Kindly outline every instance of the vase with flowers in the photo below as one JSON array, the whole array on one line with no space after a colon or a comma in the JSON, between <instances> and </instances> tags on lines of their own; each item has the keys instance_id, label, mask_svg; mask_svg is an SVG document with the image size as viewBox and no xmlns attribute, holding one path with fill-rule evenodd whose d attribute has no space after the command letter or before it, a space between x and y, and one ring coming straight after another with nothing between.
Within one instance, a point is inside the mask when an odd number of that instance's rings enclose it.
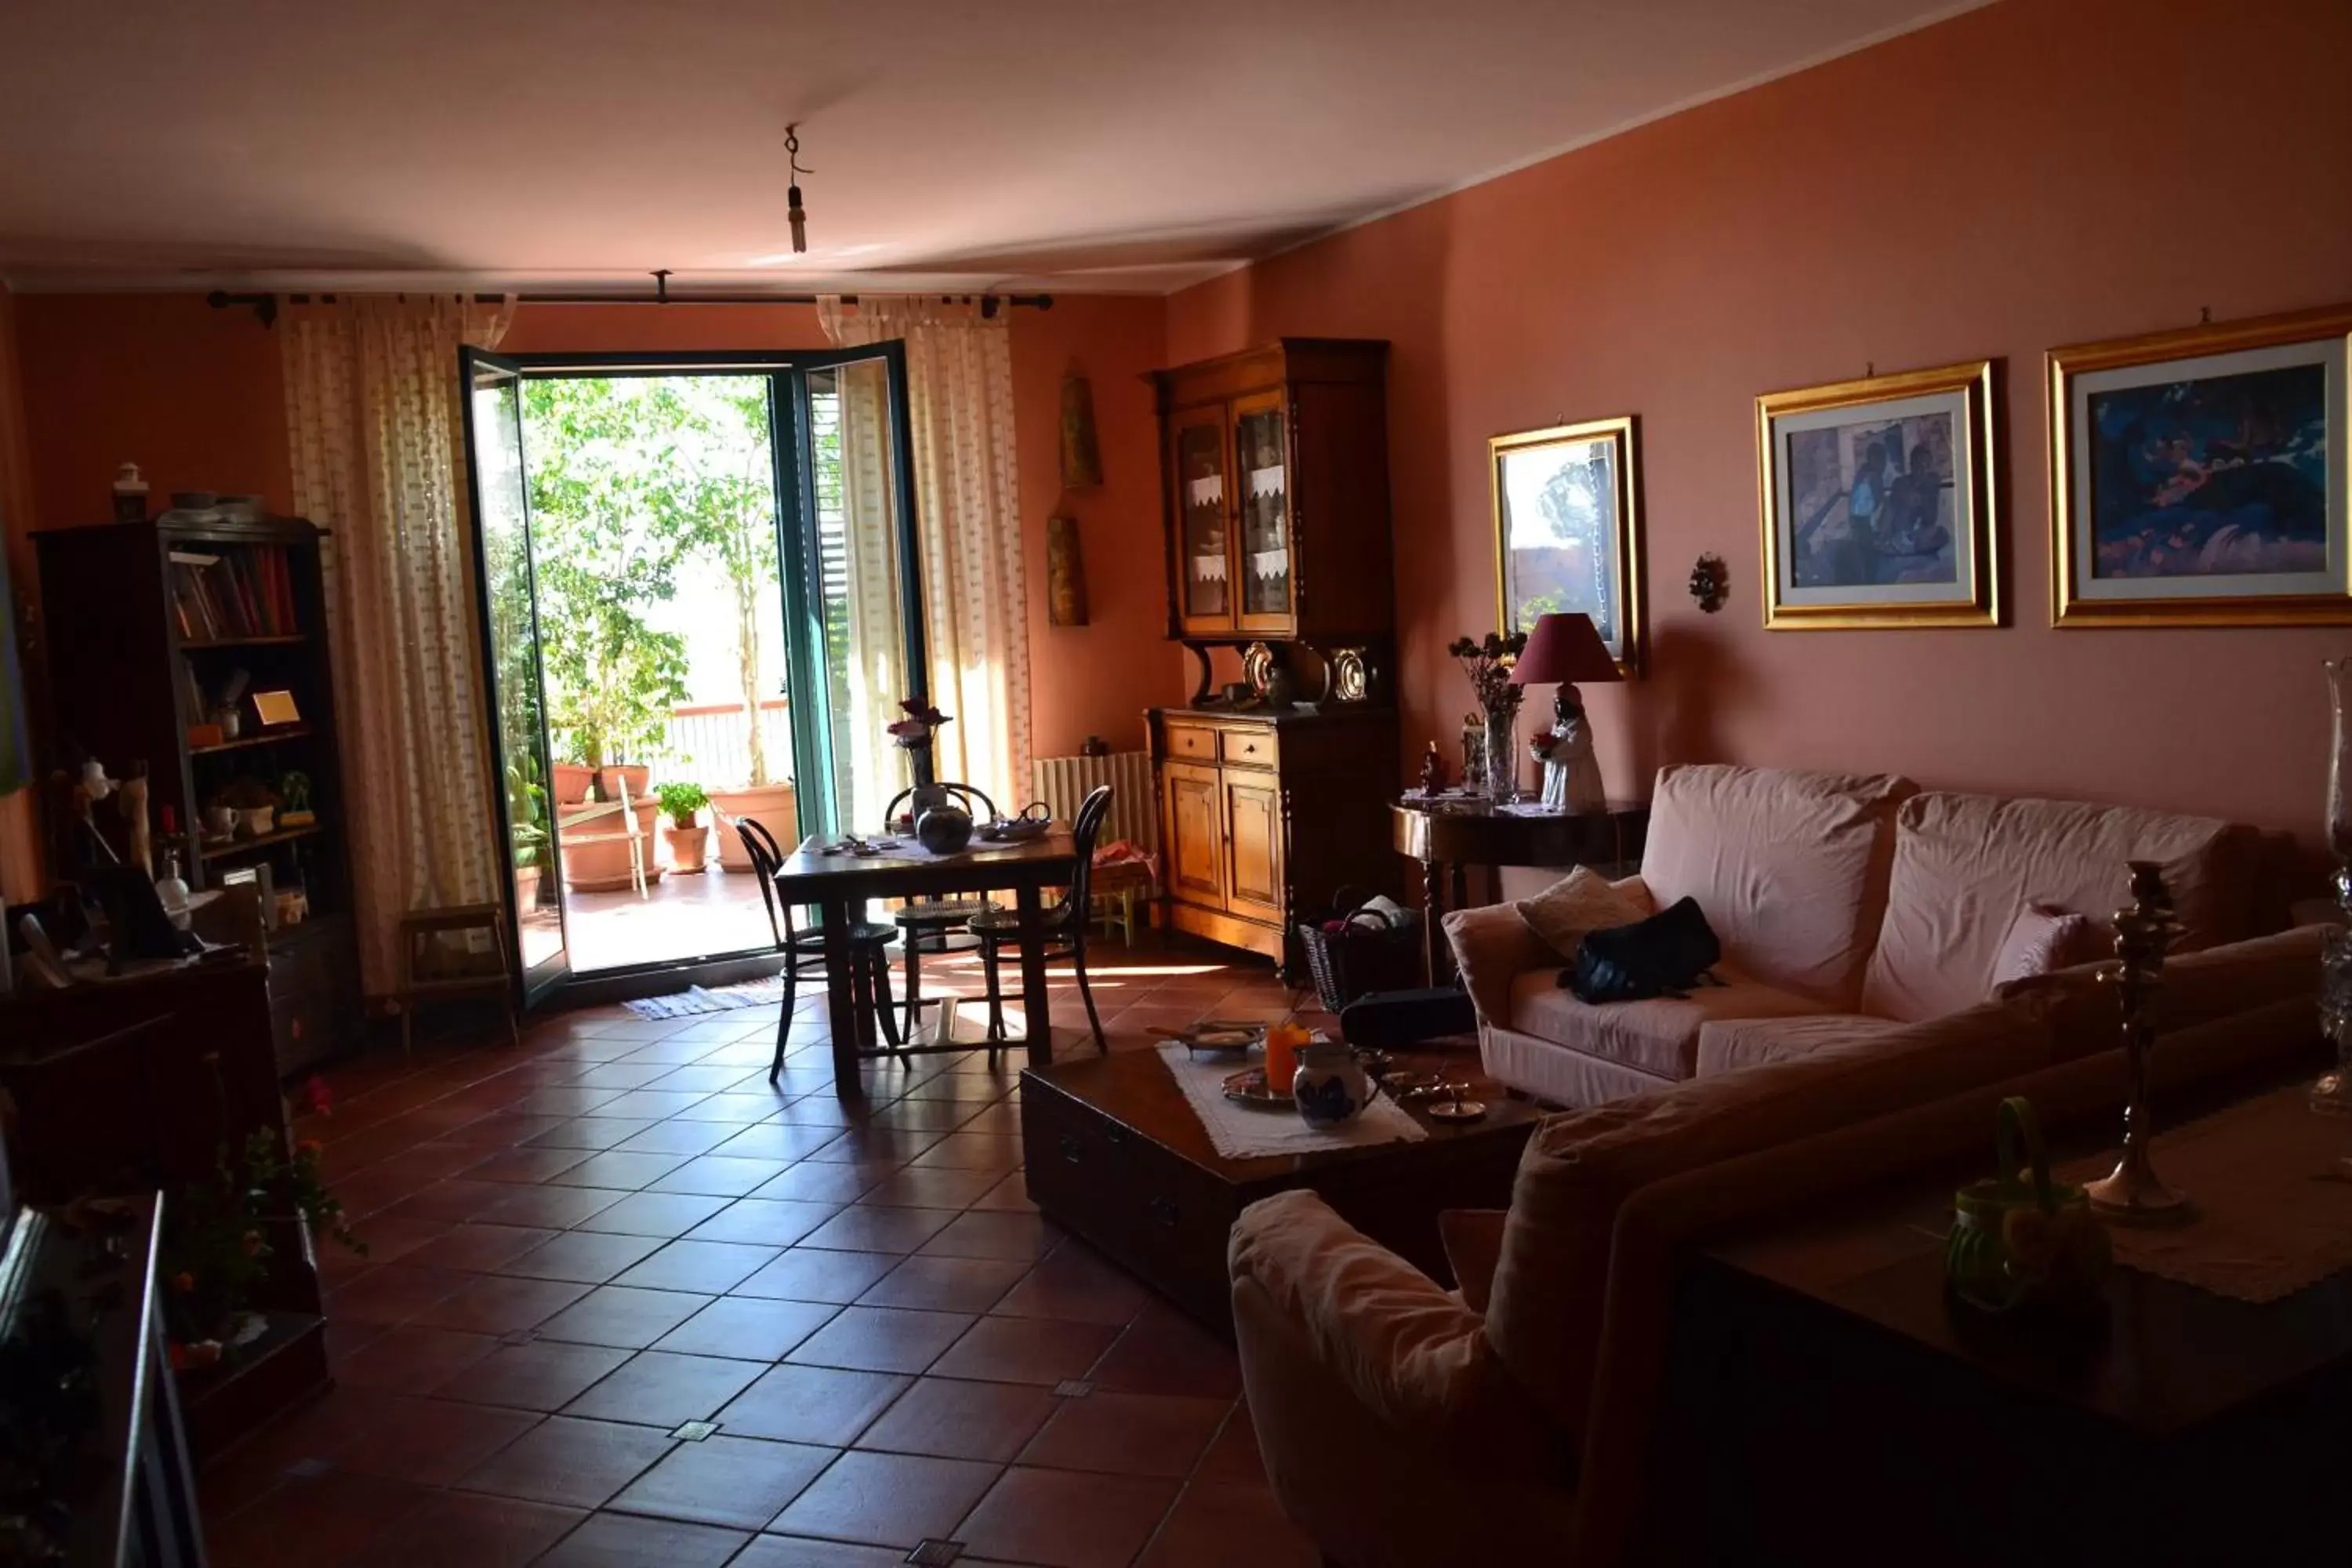
<instances>
[{"instance_id":1,"label":"vase with flowers","mask_svg":"<svg viewBox=\"0 0 2352 1568\"><path fill-rule=\"evenodd\" d=\"M1488 633L1482 640L1462 636L1450 644L1447 651L1460 661L1472 684L1486 725L1484 755L1486 793L1496 804L1509 804L1517 795L1517 752L1515 737L1516 719L1525 689L1510 684L1510 673L1527 641L1525 632Z\"/></svg>"}]
</instances>

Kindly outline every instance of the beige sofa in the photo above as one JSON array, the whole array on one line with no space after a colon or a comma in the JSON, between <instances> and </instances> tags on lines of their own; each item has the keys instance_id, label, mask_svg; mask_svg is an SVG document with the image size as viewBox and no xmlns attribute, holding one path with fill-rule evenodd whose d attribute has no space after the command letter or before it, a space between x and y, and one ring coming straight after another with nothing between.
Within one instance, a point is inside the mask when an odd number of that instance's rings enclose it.
<instances>
[{"instance_id":1,"label":"beige sofa","mask_svg":"<svg viewBox=\"0 0 2352 1568\"><path fill-rule=\"evenodd\" d=\"M1696 988L1686 997L1591 1006L1557 984L1561 961L1508 903L1455 912L1445 926L1476 1009L1484 1066L1500 1082L1548 1102L1580 1107L1653 1091L1688 1079L1863 1042L1995 1000L1994 967L2011 919L2031 901L2088 916L2104 947L2111 912L2126 900L2126 860L2160 863L2184 929L2174 952L2190 952L2249 935L2257 837L2221 821L2116 806L1920 791L1903 778L1685 765L1658 774L1638 894L1654 907L1694 897L1723 942L1722 985Z\"/></svg>"},{"instance_id":2,"label":"beige sofa","mask_svg":"<svg viewBox=\"0 0 2352 1568\"><path fill-rule=\"evenodd\" d=\"M1706 1229L1987 1144L1994 1107L2006 1093L2027 1093L2052 1121L2113 1112L2124 1088L2113 990L2076 968L1938 1017L1902 1022L1748 1068L1699 1074L1660 1090L1548 1119L1528 1143L1507 1212L1450 1215L1444 1240L1461 1286L1450 1292L1346 1225L1309 1192L1288 1193L1251 1206L1234 1226L1229 1257L1236 1331L1250 1408L1270 1480L1286 1512L1344 1568L1513 1561L1611 1564L1645 1560L1645 1511L1674 1489L1646 1473L1651 1423L1668 1356L1669 1293L1678 1250ZM2312 1047L2322 928L2307 927L2176 958L2158 999L2158 1089Z\"/></svg>"}]
</instances>

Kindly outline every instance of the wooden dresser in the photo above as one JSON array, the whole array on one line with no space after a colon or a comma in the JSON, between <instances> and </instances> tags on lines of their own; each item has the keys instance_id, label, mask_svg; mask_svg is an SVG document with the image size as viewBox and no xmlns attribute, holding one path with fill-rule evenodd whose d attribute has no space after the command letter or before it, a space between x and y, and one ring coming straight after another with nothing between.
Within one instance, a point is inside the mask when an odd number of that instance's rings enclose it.
<instances>
[{"instance_id":1,"label":"wooden dresser","mask_svg":"<svg viewBox=\"0 0 2352 1568\"><path fill-rule=\"evenodd\" d=\"M1168 635L1195 654L1201 676L1186 706L1151 710L1150 739L1161 816L1168 924L1292 964L1291 924L1325 908L1342 886L1393 892L1385 806L1400 781L1397 717L1391 704L1394 595L1386 438L1384 341L1288 338L1222 358L1154 373L1162 428L1164 521L1169 567ZM1236 703L1211 693L1212 652L1242 649L1252 694Z\"/></svg>"},{"instance_id":2,"label":"wooden dresser","mask_svg":"<svg viewBox=\"0 0 2352 1568\"><path fill-rule=\"evenodd\" d=\"M1150 713L1150 746L1160 788L1168 923L1175 929L1265 954L1293 968L1291 926L1327 905L1343 885L1394 893L1398 861L1388 850L1387 800L1392 791L1399 732L1395 712L1384 707L1331 704L1318 711L1297 708L1279 714L1193 708L1156 709Z\"/></svg>"}]
</instances>

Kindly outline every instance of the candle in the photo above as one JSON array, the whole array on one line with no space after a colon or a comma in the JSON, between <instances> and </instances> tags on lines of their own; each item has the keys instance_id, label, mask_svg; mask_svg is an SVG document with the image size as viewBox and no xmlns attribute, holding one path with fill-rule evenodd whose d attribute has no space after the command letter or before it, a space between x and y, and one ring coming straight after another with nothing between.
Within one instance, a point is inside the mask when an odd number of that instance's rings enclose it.
<instances>
[{"instance_id":1,"label":"candle","mask_svg":"<svg viewBox=\"0 0 2352 1568\"><path fill-rule=\"evenodd\" d=\"M1275 1094L1286 1096L1292 1094L1299 1049L1312 1038L1308 1030L1297 1025L1276 1025L1268 1029L1265 1043L1265 1073L1268 1089Z\"/></svg>"}]
</instances>

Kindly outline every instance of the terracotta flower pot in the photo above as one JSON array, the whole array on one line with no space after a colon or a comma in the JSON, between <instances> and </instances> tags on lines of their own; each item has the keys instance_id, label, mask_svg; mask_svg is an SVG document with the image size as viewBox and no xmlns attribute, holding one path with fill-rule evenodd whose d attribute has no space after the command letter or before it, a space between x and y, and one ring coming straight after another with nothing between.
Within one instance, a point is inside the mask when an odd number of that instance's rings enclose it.
<instances>
[{"instance_id":1,"label":"terracotta flower pot","mask_svg":"<svg viewBox=\"0 0 2352 1568\"><path fill-rule=\"evenodd\" d=\"M790 783L761 786L709 792L716 819L719 859L723 871L751 871L751 864L730 819L742 816L759 820L788 852L799 837L794 788Z\"/></svg>"},{"instance_id":2,"label":"terracotta flower pot","mask_svg":"<svg viewBox=\"0 0 2352 1568\"><path fill-rule=\"evenodd\" d=\"M644 764L615 764L604 767L598 773L600 797L607 801L617 802L620 798L620 783L625 780L629 800L633 805L648 795L650 767Z\"/></svg>"},{"instance_id":3,"label":"terracotta flower pot","mask_svg":"<svg viewBox=\"0 0 2352 1568\"><path fill-rule=\"evenodd\" d=\"M664 837L668 846L672 868L683 874L699 873L705 869L709 827L699 824L683 827L673 823L664 829Z\"/></svg>"},{"instance_id":4,"label":"terracotta flower pot","mask_svg":"<svg viewBox=\"0 0 2352 1568\"><path fill-rule=\"evenodd\" d=\"M579 805L586 800L591 782L594 776L594 771L583 764L564 763L552 765L553 785L556 804L567 805Z\"/></svg>"}]
</instances>

